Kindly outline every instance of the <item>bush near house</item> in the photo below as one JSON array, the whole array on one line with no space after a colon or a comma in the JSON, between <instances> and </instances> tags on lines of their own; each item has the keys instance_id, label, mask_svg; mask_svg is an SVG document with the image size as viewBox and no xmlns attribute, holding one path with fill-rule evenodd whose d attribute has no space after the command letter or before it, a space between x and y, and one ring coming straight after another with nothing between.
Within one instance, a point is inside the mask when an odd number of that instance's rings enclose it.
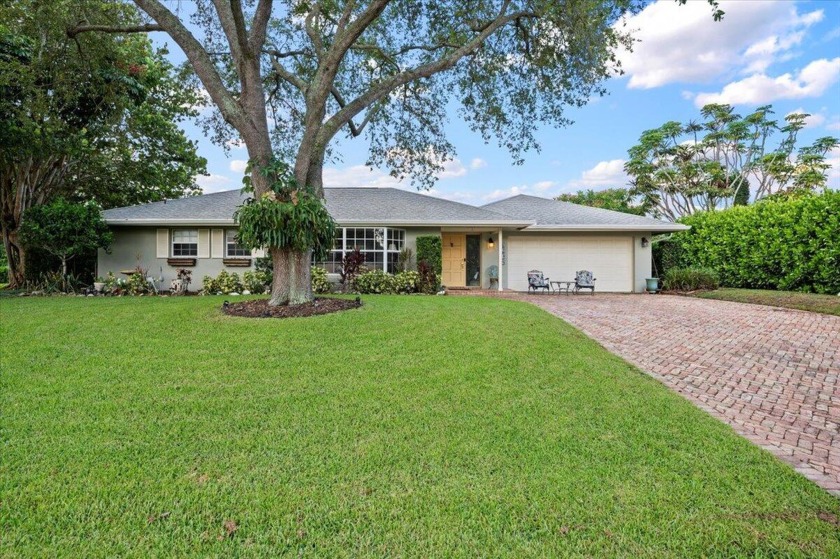
<instances>
[{"instance_id":1,"label":"bush near house","mask_svg":"<svg viewBox=\"0 0 840 559\"><path fill-rule=\"evenodd\" d=\"M377 269L363 273L357 276L354 281L353 286L356 291L361 294L410 294L420 292L421 275L417 272L413 271L405 271L392 275L381 270Z\"/></svg>"},{"instance_id":2,"label":"bush near house","mask_svg":"<svg viewBox=\"0 0 840 559\"><path fill-rule=\"evenodd\" d=\"M691 230L673 234L668 242L658 241L655 252L660 274L667 273L669 268L710 268L718 274L721 285L731 287L829 293L840 293L840 192L827 191L818 195L807 194L794 197L773 197L748 206L737 206L723 211L703 212L683 218L681 222L691 226Z\"/></svg>"},{"instance_id":3,"label":"bush near house","mask_svg":"<svg viewBox=\"0 0 840 559\"><path fill-rule=\"evenodd\" d=\"M322 267L314 266L311 269L311 283L313 292L317 294L323 294L331 292L331 285L328 279L328 274L326 269Z\"/></svg>"},{"instance_id":4,"label":"bush near house","mask_svg":"<svg viewBox=\"0 0 840 559\"><path fill-rule=\"evenodd\" d=\"M716 272L710 269L694 268L671 268L665 275L663 286L665 290L688 291L694 291L702 289L717 289L719 286L719 282Z\"/></svg>"},{"instance_id":5,"label":"bush near house","mask_svg":"<svg viewBox=\"0 0 840 559\"><path fill-rule=\"evenodd\" d=\"M420 236L416 238L418 270L420 262L427 262L432 268L437 276L440 276L442 272L442 242L440 237L435 235L429 235L427 236Z\"/></svg>"}]
</instances>

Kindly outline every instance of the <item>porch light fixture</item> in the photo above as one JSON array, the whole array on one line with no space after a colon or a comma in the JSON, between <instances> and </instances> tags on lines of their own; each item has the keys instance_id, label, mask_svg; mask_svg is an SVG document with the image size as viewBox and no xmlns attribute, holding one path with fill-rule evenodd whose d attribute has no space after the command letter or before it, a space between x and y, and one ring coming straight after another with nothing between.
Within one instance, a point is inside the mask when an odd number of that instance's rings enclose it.
<instances>
[{"instance_id":1,"label":"porch light fixture","mask_svg":"<svg viewBox=\"0 0 840 559\"><path fill-rule=\"evenodd\" d=\"M493 249L495 246L494 240L491 236L488 240L488 248Z\"/></svg>"},{"instance_id":2,"label":"porch light fixture","mask_svg":"<svg viewBox=\"0 0 840 559\"><path fill-rule=\"evenodd\" d=\"M649 245L649 241L647 237L642 237L641 240L641 245L643 248L648 246Z\"/></svg>"}]
</instances>

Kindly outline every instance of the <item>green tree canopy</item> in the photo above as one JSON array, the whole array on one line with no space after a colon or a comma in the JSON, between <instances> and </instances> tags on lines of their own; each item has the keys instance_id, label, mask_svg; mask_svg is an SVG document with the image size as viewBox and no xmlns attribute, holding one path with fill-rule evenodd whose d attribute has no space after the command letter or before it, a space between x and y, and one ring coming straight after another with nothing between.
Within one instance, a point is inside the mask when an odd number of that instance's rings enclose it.
<instances>
[{"instance_id":1,"label":"green tree canopy","mask_svg":"<svg viewBox=\"0 0 840 559\"><path fill-rule=\"evenodd\" d=\"M783 125L772 119L772 107L767 105L742 118L731 105L709 103L701 111L702 121L683 124L671 120L658 128L643 132L637 145L631 148L625 170L632 178L632 194L640 197L658 213L672 220L703 210L711 211L747 201L751 191L754 201L784 190L816 191L825 186L827 169L826 154L839 144L835 137L821 137L811 145L796 149L797 134L803 127L808 114L792 114L787 116ZM771 141L780 136L777 147L772 150Z\"/></svg>"},{"instance_id":2,"label":"green tree canopy","mask_svg":"<svg viewBox=\"0 0 840 559\"><path fill-rule=\"evenodd\" d=\"M98 34L75 35L67 31L89 17L112 22L139 22L138 12L132 5L91 0L20 1L0 4L0 209L0 228L9 260L11 285L23 282L26 260L18 229L25 211L63 195L69 199L94 200L107 207L154 200L197 192L193 176L204 171L205 161L196 155L195 147L177 126L178 121L195 113L190 107L197 101L195 92L185 86L162 52L155 52L145 36L118 37Z\"/></svg>"},{"instance_id":3,"label":"green tree canopy","mask_svg":"<svg viewBox=\"0 0 840 559\"><path fill-rule=\"evenodd\" d=\"M575 193L570 193L562 194L556 197L557 200L636 215L645 216L650 210L649 205L642 204L632 196L628 189L618 188L610 188L597 191L591 189L585 190L580 190Z\"/></svg>"},{"instance_id":4,"label":"green tree canopy","mask_svg":"<svg viewBox=\"0 0 840 559\"><path fill-rule=\"evenodd\" d=\"M62 276L67 274L67 262L75 257L88 254L100 248L108 248L112 240L112 234L102 217L100 207L93 203L72 203L61 197L48 204L35 206L25 212L20 229L21 240L26 247L40 249L59 258L62 266Z\"/></svg>"}]
</instances>

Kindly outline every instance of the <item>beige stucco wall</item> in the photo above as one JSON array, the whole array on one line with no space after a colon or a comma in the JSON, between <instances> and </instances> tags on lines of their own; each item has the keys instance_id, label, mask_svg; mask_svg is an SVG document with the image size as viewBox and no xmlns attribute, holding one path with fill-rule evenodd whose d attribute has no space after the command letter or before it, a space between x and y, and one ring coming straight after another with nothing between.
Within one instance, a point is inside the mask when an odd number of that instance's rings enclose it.
<instances>
[{"instance_id":1,"label":"beige stucco wall","mask_svg":"<svg viewBox=\"0 0 840 559\"><path fill-rule=\"evenodd\" d=\"M157 278L162 275L164 281L158 286L168 290L171 281L176 277L176 267L168 265L166 258L157 258L156 236L158 227L132 227L118 226L111 228L114 234L114 239L110 252L100 250L98 254L97 275L104 276L111 270L119 277L122 270L131 270L139 266L148 270L150 276ZM196 267L191 267L193 280L190 287L193 292L201 289L201 280L205 275L216 276L224 269L230 272L242 273L253 269L253 258L250 267L225 267L222 258L196 258ZM440 228L401 228L406 230L406 247L411 248L416 260L416 240L419 235L440 235ZM224 246L218 252L213 245L213 235L210 235L210 254L217 252L224 255ZM330 274L330 280L338 281L338 274ZM199 228L203 229L220 229L218 228Z\"/></svg>"},{"instance_id":2,"label":"beige stucco wall","mask_svg":"<svg viewBox=\"0 0 840 559\"><path fill-rule=\"evenodd\" d=\"M97 275L105 276L110 270L119 275L120 270L130 270L138 266L148 270L152 277L163 276L162 289L168 289L170 283L175 277L176 267L168 265L166 259L156 257L156 227L113 227L114 240L110 253L100 250L98 256ZM632 239L633 255L633 291L644 292L646 284L645 279L652 276L651 245L641 247L642 236L651 239L651 233L626 233ZM486 289L491 287L488 275L490 265L497 265L501 246L497 232L481 233L481 286ZM253 268L253 258L251 267L226 268L221 258L196 258L196 266L192 268L192 290L201 290L201 278L206 275L216 276L224 269L241 274ZM571 238L583 236L590 237L598 233L527 233L519 231L506 232L502 234L507 251L508 240L513 237L524 239L531 235ZM413 250L416 258L416 238L423 235L440 235L440 228L404 228L406 232L406 246ZM504 287L508 288L508 276L507 257L500 273ZM488 242L492 236L495 246L491 249ZM218 252L211 245L210 254ZM604 235L616 236L616 232ZM212 234L209 241L213 242Z\"/></svg>"},{"instance_id":3,"label":"beige stucco wall","mask_svg":"<svg viewBox=\"0 0 840 559\"><path fill-rule=\"evenodd\" d=\"M626 237L632 240L632 279L631 283L633 292L645 292L646 278L651 277L652 262L651 247L650 243L647 247L641 247L641 238L645 237L650 241L651 233L642 233L630 232L626 233L614 232L595 233L591 232L532 232L516 231L514 232L505 232L504 237L505 264L502 269L502 279L504 288L508 289L510 285L509 271L507 265L508 243L511 238L527 241L528 237L552 237L560 239L589 238L601 236L606 237ZM588 267L585 262L574 263L575 268L584 269ZM573 273L569 273L569 277L556 278L551 276L551 279L574 280ZM539 263L534 263L534 269L540 269Z\"/></svg>"},{"instance_id":4,"label":"beige stucco wall","mask_svg":"<svg viewBox=\"0 0 840 559\"><path fill-rule=\"evenodd\" d=\"M164 281L158 287L168 291L171 282L176 276L177 267L168 265L166 258L156 258L156 239L157 227L112 227L114 238L110 253L100 250L98 254L97 275L104 276L111 271L121 278L120 271L133 269L138 266L148 270L149 275L155 278L162 276ZM246 271L253 270L253 257L250 267L225 267L222 258L196 258L196 267L191 267L192 277L191 291L200 291L203 275L217 276L224 268L231 272L237 272L240 276ZM210 235L210 255L215 249L213 245L213 235ZM224 254L223 246L220 254Z\"/></svg>"}]
</instances>

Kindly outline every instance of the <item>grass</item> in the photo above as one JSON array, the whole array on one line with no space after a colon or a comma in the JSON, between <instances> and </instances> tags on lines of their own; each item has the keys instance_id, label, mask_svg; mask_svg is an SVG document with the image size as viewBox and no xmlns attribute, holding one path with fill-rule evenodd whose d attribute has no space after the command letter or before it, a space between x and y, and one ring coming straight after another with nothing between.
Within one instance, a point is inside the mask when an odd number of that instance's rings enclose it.
<instances>
[{"instance_id":1,"label":"grass","mask_svg":"<svg viewBox=\"0 0 840 559\"><path fill-rule=\"evenodd\" d=\"M725 288L721 288L713 291L699 293L695 296L704 298L757 304L788 308L840 316L840 297L836 295L830 295L785 291Z\"/></svg>"},{"instance_id":2,"label":"grass","mask_svg":"<svg viewBox=\"0 0 840 559\"><path fill-rule=\"evenodd\" d=\"M528 304L479 297L365 297L362 309L305 319L242 319L219 315L220 298L12 298L0 300L0 555L7 557L166 557L175 556L464 557L487 556L690 557L840 557L840 501L558 319Z\"/></svg>"}]
</instances>

